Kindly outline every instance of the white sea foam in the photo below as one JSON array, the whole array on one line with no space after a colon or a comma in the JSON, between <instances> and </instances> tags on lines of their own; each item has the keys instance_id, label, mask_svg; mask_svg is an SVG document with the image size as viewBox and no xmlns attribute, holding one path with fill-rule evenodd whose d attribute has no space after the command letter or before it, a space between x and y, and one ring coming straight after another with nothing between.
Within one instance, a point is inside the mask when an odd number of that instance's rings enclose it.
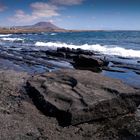
<instances>
[{"instance_id":1,"label":"white sea foam","mask_svg":"<svg viewBox=\"0 0 140 140\"><path fill-rule=\"evenodd\" d=\"M49 35L53 36L58 34L57 33L52 33Z\"/></svg>"},{"instance_id":2,"label":"white sea foam","mask_svg":"<svg viewBox=\"0 0 140 140\"><path fill-rule=\"evenodd\" d=\"M67 48L72 48L76 49L80 48L84 50L89 50L98 52L103 54L110 55L114 55L124 57L129 57L136 58L134 57L140 58L140 50L126 49L121 47L115 46L110 46L97 44L91 45L86 44L82 45L75 45L69 44L58 42L46 42L48 43L42 42L37 42L36 41L35 46L46 47L49 49L56 50L58 48L64 47Z\"/></svg>"},{"instance_id":3,"label":"white sea foam","mask_svg":"<svg viewBox=\"0 0 140 140\"><path fill-rule=\"evenodd\" d=\"M24 39L19 38L15 38L3 37L5 38L1 38L1 40L6 41L12 41L10 42L19 41L23 41Z\"/></svg>"},{"instance_id":4,"label":"white sea foam","mask_svg":"<svg viewBox=\"0 0 140 140\"><path fill-rule=\"evenodd\" d=\"M12 35L13 34L0 34L0 37L8 37Z\"/></svg>"}]
</instances>

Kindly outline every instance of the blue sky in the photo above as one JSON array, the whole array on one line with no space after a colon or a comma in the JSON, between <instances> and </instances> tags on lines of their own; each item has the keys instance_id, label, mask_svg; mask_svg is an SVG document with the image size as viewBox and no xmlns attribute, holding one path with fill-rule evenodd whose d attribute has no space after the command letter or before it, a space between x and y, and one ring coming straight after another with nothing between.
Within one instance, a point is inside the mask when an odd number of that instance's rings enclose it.
<instances>
[{"instance_id":1,"label":"blue sky","mask_svg":"<svg viewBox=\"0 0 140 140\"><path fill-rule=\"evenodd\" d=\"M103 29L110 30L117 29L136 30L140 30L140 0L0 0L0 26L23 25L33 24L40 21L49 21L63 28L70 29Z\"/></svg>"}]
</instances>

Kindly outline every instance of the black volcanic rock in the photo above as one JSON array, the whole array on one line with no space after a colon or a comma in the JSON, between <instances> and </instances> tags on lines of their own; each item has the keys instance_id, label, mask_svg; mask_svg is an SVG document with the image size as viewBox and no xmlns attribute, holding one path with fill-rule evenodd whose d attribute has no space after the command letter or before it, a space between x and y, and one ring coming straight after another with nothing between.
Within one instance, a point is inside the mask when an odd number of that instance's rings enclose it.
<instances>
[{"instance_id":1,"label":"black volcanic rock","mask_svg":"<svg viewBox=\"0 0 140 140\"><path fill-rule=\"evenodd\" d=\"M61 125L65 126L70 124L75 125L91 121L115 117L133 112L137 109L136 108L140 103L140 91L128 86L124 84L120 81L115 79L111 79L95 73L88 71L66 70L55 72L47 73L35 76L28 80L27 85L28 93L35 103L40 110L47 115L51 116L56 117Z\"/></svg>"},{"instance_id":2,"label":"black volcanic rock","mask_svg":"<svg viewBox=\"0 0 140 140\"><path fill-rule=\"evenodd\" d=\"M90 55L90 56L94 54L93 52L87 50L83 50L79 48L80 49L72 49L63 47L61 48L57 48L57 52L63 52L67 54L67 55L70 54L80 55L81 54L86 55Z\"/></svg>"},{"instance_id":3,"label":"black volcanic rock","mask_svg":"<svg viewBox=\"0 0 140 140\"><path fill-rule=\"evenodd\" d=\"M110 63L106 61L99 58L97 58L93 56L84 55L80 55L74 58L74 67L78 69L82 69L96 71L100 71L104 65L105 66L106 66Z\"/></svg>"},{"instance_id":4,"label":"black volcanic rock","mask_svg":"<svg viewBox=\"0 0 140 140\"><path fill-rule=\"evenodd\" d=\"M46 53L47 56L60 57L65 58L65 56L66 54L62 52L58 52L54 50L47 50Z\"/></svg>"},{"instance_id":5,"label":"black volcanic rock","mask_svg":"<svg viewBox=\"0 0 140 140\"><path fill-rule=\"evenodd\" d=\"M140 106L135 113L130 113L123 115L120 114L116 117L103 120L102 119L80 124L73 126L71 125L67 127L60 127L56 119L57 118L45 116L42 112L37 109L26 93L24 87L24 83L26 83L26 79L30 76L26 74L28 73L13 71L9 71L3 70L5 71L0 71L0 139L3 140L44 140L67 140L65 139L72 140L90 140L88 139L97 140L140 140ZM66 88L72 86L73 86L72 82L67 83L68 79L63 78L63 81L68 84L59 83L60 87L65 85L64 89L70 90ZM118 108L119 104L115 107L115 102L112 103L112 97L110 100L114 108ZM114 97L119 99L120 95L117 98L115 93L109 93ZM123 100L126 104L127 100L127 97L124 97ZM135 98L130 98L130 107L133 100ZM96 112L101 109L101 106L97 107ZM103 116L108 115L104 113L109 110L104 110ZM102 108L109 109L109 105ZM84 87L90 88L87 84ZM108 85L108 87L113 88L112 86ZM126 107L122 106L122 110ZM82 78L84 73L83 70L83 75L81 72ZM97 81L102 84L102 81ZM73 78L77 76L72 75ZM131 97L136 97L136 94L133 96ZM99 100L100 103L104 101ZM66 117L65 114L62 119ZM92 84L89 82L89 86ZM96 96L99 92L96 92ZM128 87L127 85L127 90L129 90ZM122 101L119 105L121 106ZM76 113L79 115L79 112ZM128 94L130 95L130 91ZM99 95L95 98L99 97ZM76 97L72 100L76 99ZM74 105L78 108L78 106ZM97 80L93 81L96 82ZM85 83L85 81L82 82ZM125 101L126 98L126 103ZM73 107L73 102L72 105ZM88 116L88 111L87 114Z\"/></svg>"}]
</instances>

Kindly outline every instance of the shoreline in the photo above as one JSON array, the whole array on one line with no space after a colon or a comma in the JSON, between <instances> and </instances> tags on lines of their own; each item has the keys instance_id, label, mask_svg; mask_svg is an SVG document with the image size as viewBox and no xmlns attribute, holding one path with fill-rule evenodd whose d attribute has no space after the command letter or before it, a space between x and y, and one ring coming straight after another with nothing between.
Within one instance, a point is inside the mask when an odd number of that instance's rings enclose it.
<instances>
[{"instance_id":1,"label":"shoreline","mask_svg":"<svg viewBox=\"0 0 140 140\"><path fill-rule=\"evenodd\" d=\"M42 73L48 71L55 71L61 69L68 69L66 68L74 69L89 70L95 72L101 73L103 75L117 79L119 79L132 86L139 88L140 84L140 67L133 65L126 64L122 62L108 57L108 58L103 55L96 54L95 52L83 50L81 49L58 48L56 49L58 50L49 50L47 51L43 50L37 51L30 49L23 48L19 51L17 51L13 48L9 48L4 49L2 46L1 49L0 55L1 61L1 66L0 68L4 67L5 71L7 69L14 69L20 71L24 71L32 74L35 73ZM123 56L122 58L118 58L124 60ZM6 50L6 53L2 53L5 52Z\"/></svg>"},{"instance_id":2,"label":"shoreline","mask_svg":"<svg viewBox=\"0 0 140 140\"><path fill-rule=\"evenodd\" d=\"M48 30L44 29L10 29L6 28L4 29L0 27L0 34L23 34L34 33L47 32L45 33L51 32L49 33L54 32L58 33L61 32L59 33L65 32L63 33L76 32L115 32L113 31L122 32L124 31L129 32L134 32L132 31L140 32L140 30L97 30L99 29L95 30L97 29L93 30L79 30L69 29L65 29L53 30L55 29L50 30L46 29Z\"/></svg>"},{"instance_id":3,"label":"shoreline","mask_svg":"<svg viewBox=\"0 0 140 140\"><path fill-rule=\"evenodd\" d=\"M86 51L79 49L59 48L55 51L51 50L45 51L22 50L20 53L12 50L6 50L8 53L0 53L0 103L0 111L1 129L0 134L2 139L7 139L7 140L19 138L20 139L37 139L50 140L55 139L59 140L66 139L74 140L85 139L90 139L103 140L104 138L117 140L124 139L140 139L139 129L140 131L140 90L123 83L119 80L105 76L100 72L107 71L123 73L125 71L111 69L109 62L104 58L97 55L90 51ZM10 131L11 127L15 129ZM40 66L37 70L36 66ZM43 70L43 66L47 68ZM6 68L2 71L1 68Z\"/></svg>"}]
</instances>

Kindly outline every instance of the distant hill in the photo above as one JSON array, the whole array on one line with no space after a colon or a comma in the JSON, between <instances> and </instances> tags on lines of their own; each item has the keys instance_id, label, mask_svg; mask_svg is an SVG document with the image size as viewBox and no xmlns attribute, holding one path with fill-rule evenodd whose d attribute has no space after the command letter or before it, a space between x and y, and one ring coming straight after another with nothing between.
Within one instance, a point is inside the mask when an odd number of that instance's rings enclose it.
<instances>
[{"instance_id":1,"label":"distant hill","mask_svg":"<svg viewBox=\"0 0 140 140\"><path fill-rule=\"evenodd\" d=\"M33 25L23 26L16 26L15 28L29 29L45 29L48 30L46 29L51 30L63 30L50 22L39 22Z\"/></svg>"},{"instance_id":2,"label":"distant hill","mask_svg":"<svg viewBox=\"0 0 140 140\"><path fill-rule=\"evenodd\" d=\"M63 32L67 31L67 30L60 28L50 22L39 22L33 25L21 26L14 26L6 28L7 27L3 28L0 28L0 33L27 33L31 32L29 33L34 32Z\"/></svg>"},{"instance_id":3,"label":"distant hill","mask_svg":"<svg viewBox=\"0 0 140 140\"><path fill-rule=\"evenodd\" d=\"M0 34L15 33L30 33L45 32L80 32L95 31L93 30L68 30L58 27L52 23L50 22L39 22L33 25L20 26L4 27L0 27Z\"/></svg>"},{"instance_id":4,"label":"distant hill","mask_svg":"<svg viewBox=\"0 0 140 140\"><path fill-rule=\"evenodd\" d=\"M39 22L33 25L32 26L32 27L37 28L47 28L57 30L62 28L60 28L50 22Z\"/></svg>"}]
</instances>

